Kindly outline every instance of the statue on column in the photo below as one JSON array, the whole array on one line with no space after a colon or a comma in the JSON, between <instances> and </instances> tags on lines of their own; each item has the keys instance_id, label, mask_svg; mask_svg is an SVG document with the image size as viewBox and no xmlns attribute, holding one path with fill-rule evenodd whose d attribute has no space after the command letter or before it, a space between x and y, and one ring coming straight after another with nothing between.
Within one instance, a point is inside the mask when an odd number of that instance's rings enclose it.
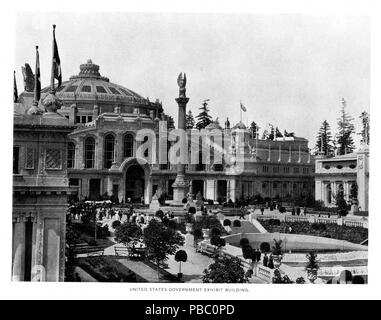
<instances>
[{"instance_id":1,"label":"statue on column","mask_svg":"<svg viewBox=\"0 0 381 320\"><path fill-rule=\"evenodd\" d=\"M187 81L185 72L184 74L181 72L178 77L177 81L179 88L179 97L186 97L186 83Z\"/></svg>"}]
</instances>

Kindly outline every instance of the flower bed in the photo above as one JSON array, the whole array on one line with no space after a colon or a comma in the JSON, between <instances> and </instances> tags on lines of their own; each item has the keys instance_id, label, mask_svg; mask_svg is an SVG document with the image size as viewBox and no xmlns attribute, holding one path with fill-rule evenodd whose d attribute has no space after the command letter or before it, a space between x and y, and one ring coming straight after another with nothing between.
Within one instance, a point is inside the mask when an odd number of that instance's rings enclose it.
<instances>
[{"instance_id":1,"label":"flower bed","mask_svg":"<svg viewBox=\"0 0 381 320\"><path fill-rule=\"evenodd\" d=\"M77 265L79 266L93 277L100 282L147 282L120 263L113 257L107 256L102 256L100 257L91 257L81 258L77 259Z\"/></svg>"},{"instance_id":2,"label":"flower bed","mask_svg":"<svg viewBox=\"0 0 381 320\"><path fill-rule=\"evenodd\" d=\"M336 239L341 240L345 240L354 243L360 243L368 238L368 229L360 227L341 226L336 224L329 224L315 223L311 224L308 222L283 222L281 221L279 225L273 224L268 220L261 220L260 222L267 231L271 233L278 232L282 233L285 232L289 233L289 227L293 228L292 229L292 233L296 234L300 234L324 237Z\"/></svg>"}]
</instances>

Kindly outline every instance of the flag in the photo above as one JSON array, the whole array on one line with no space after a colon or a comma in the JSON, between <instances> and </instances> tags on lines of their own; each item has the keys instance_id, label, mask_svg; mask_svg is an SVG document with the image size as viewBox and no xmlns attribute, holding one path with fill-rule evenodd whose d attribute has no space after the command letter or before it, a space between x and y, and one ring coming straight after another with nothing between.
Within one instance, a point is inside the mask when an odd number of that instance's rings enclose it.
<instances>
[{"instance_id":1,"label":"flag","mask_svg":"<svg viewBox=\"0 0 381 320\"><path fill-rule=\"evenodd\" d=\"M55 25L53 25L53 69L53 73L52 77L58 81L58 86L57 88L61 86L62 80L61 65L58 50L57 44L55 36Z\"/></svg>"},{"instance_id":2,"label":"flag","mask_svg":"<svg viewBox=\"0 0 381 320\"><path fill-rule=\"evenodd\" d=\"M247 111L246 107L241 103L243 102L240 102L240 107L242 111L246 112Z\"/></svg>"},{"instance_id":3,"label":"flag","mask_svg":"<svg viewBox=\"0 0 381 320\"><path fill-rule=\"evenodd\" d=\"M15 104L16 103L18 102L18 94L16 81L15 72L14 70L14 96L13 100Z\"/></svg>"},{"instance_id":4,"label":"flag","mask_svg":"<svg viewBox=\"0 0 381 320\"><path fill-rule=\"evenodd\" d=\"M41 88L40 71L40 66L39 57L38 46L36 46L36 56L35 75L35 81L34 96L34 100L38 103L40 99L41 92Z\"/></svg>"}]
</instances>

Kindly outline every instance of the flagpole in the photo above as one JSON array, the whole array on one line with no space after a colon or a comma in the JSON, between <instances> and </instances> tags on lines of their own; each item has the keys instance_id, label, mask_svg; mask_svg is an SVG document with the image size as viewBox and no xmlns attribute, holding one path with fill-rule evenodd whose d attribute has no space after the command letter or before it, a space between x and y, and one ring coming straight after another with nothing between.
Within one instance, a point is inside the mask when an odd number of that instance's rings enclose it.
<instances>
[{"instance_id":1,"label":"flagpole","mask_svg":"<svg viewBox=\"0 0 381 320\"><path fill-rule=\"evenodd\" d=\"M35 71L34 82L35 80L34 89L34 99L33 104L37 106L38 104L38 99L39 101L38 94L38 80L39 82L38 76L39 60L38 46L36 46L36 56Z\"/></svg>"},{"instance_id":2,"label":"flagpole","mask_svg":"<svg viewBox=\"0 0 381 320\"><path fill-rule=\"evenodd\" d=\"M18 93L17 89L16 76L15 77L16 72L14 69L14 102L17 103L18 101Z\"/></svg>"},{"instance_id":3,"label":"flagpole","mask_svg":"<svg viewBox=\"0 0 381 320\"><path fill-rule=\"evenodd\" d=\"M240 100L240 122L242 122L242 103Z\"/></svg>"},{"instance_id":4,"label":"flagpole","mask_svg":"<svg viewBox=\"0 0 381 320\"><path fill-rule=\"evenodd\" d=\"M52 59L51 76L51 91L54 92L55 92L54 81L54 71L55 67L54 56L54 49L55 31L56 26L57 25L53 24L53 34L52 51Z\"/></svg>"}]
</instances>

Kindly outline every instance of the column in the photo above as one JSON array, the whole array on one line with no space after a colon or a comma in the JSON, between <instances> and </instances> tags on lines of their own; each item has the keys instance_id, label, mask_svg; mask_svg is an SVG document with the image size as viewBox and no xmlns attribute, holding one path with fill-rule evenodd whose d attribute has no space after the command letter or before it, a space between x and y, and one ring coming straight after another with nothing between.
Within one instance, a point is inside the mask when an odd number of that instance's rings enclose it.
<instances>
[{"instance_id":1,"label":"column","mask_svg":"<svg viewBox=\"0 0 381 320\"><path fill-rule=\"evenodd\" d=\"M348 198L347 200L348 195L347 193L348 189L347 186L348 182L345 180L344 180L341 182L343 186L344 200L346 200L347 202Z\"/></svg>"},{"instance_id":2,"label":"column","mask_svg":"<svg viewBox=\"0 0 381 320\"><path fill-rule=\"evenodd\" d=\"M124 135L122 133L118 133L116 138L117 140L117 152L116 161L119 165L123 162L124 156L124 143L123 139Z\"/></svg>"},{"instance_id":3,"label":"column","mask_svg":"<svg viewBox=\"0 0 381 320\"><path fill-rule=\"evenodd\" d=\"M113 191L113 181L111 177L109 175L106 179L108 180L106 180L107 182L107 193L110 197L112 195Z\"/></svg>"},{"instance_id":4,"label":"column","mask_svg":"<svg viewBox=\"0 0 381 320\"><path fill-rule=\"evenodd\" d=\"M179 92L179 97L175 99L178 104L178 129L183 130L183 134L180 138L183 144L186 144L186 106L189 100L186 96L186 75L181 73L178 78ZM180 163L176 165L177 169L177 175L175 181L172 186L173 186L174 198L174 204L181 205L184 198L185 198L189 188L185 175L185 164L180 162ZM188 146L184 146L184 150L188 148Z\"/></svg>"},{"instance_id":5,"label":"column","mask_svg":"<svg viewBox=\"0 0 381 320\"><path fill-rule=\"evenodd\" d=\"M78 169L83 169L84 167L84 141L82 137L81 137L76 141L75 152L75 168Z\"/></svg>"},{"instance_id":6,"label":"column","mask_svg":"<svg viewBox=\"0 0 381 320\"><path fill-rule=\"evenodd\" d=\"M103 133L99 133L98 137L95 142L95 168L100 169L104 168L103 167L103 157L104 137Z\"/></svg>"},{"instance_id":7,"label":"column","mask_svg":"<svg viewBox=\"0 0 381 320\"><path fill-rule=\"evenodd\" d=\"M215 181L213 180L208 179L207 181L206 179L206 198L209 199L215 200L215 185L214 187Z\"/></svg>"},{"instance_id":8,"label":"column","mask_svg":"<svg viewBox=\"0 0 381 320\"><path fill-rule=\"evenodd\" d=\"M25 253L25 223L23 218L17 217L14 228L14 232L13 239L14 237L13 247L13 256L12 277L12 281L24 281Z\"/></svg>"},{"instance_id":9,"label":"column","mask_svg":"<svg viewBox=\"0 0 381 320\"><path fill-rule=\"evenodd\" d=\"M230 179L232 180L229 180L229 187L228 189L230 193L228 194L228 198L232 200L234 203L236 200L236 181L234 179Z\"/></svg>"}]
</instances>

